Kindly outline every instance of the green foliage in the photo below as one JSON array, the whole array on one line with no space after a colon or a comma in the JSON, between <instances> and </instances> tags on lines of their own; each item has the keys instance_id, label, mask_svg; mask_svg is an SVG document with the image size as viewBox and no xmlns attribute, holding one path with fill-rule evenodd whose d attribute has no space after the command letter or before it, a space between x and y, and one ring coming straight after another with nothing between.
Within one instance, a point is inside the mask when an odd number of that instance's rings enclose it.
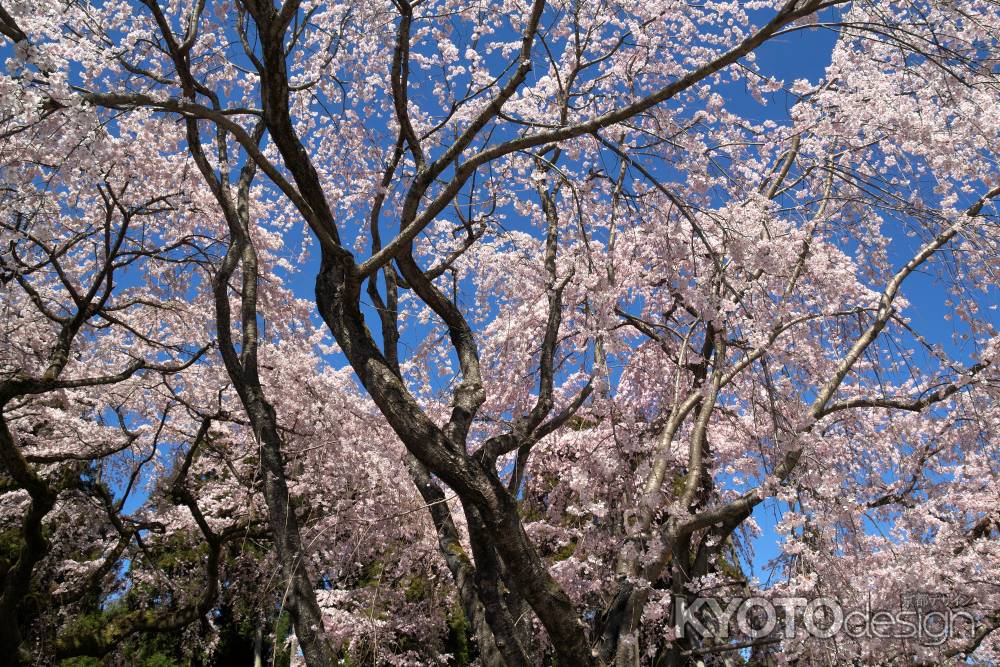
<instances>
[{"instance_id":1,"label":"green foliage","mask_svg":"<svg viewBox=\"0 0 1000 667\"><path fill-rule=\"evenodd\" d=\"M450 664L460 667L470 664L472 660L469 637L471 630L470 625L460 604L456 599L446 618L448 633L444 648L452 657Z\"/></svg>"},{"instance_id":2,"label":"green foliage","mask_svg":"<svg viewBox=\"0 0 1000 667\"><path fill-rule=\"evenodd\" d=\"M216 616L214 624L218 629L219 640L212 657L212 664L222 667L229 665L252 665L254 657L254 646L257 630L251 616L237 614L233 605L223 604ZM239 606L239 598L234 606Z\"/></svg>"},{"instance_id":3,"label":"green foliage","mask_svg":"<svg viewBox=\"0 0 1000 667\"><path fill-rule=\"evenodd\" d=\"M557 562L565 560L572 556L576 550L577 546L577 540L574 538L564 545L553 554L552 559L553 561Z\"/></svg>"},{"instance_id":4,"label":"green foliage","mask_svg":"<svg viewBox=\"0 0 1000 667\"><path fill-rule=\"evenodd\" d=\"M407 602L418 602L428 597L432 589L431 581L424 575L418 573L407 580L406 588L404 590L404 595Z\"/></svg>"},{"instance_id":5,"label":"green foliage","mask_svg":"<svg viewBox=\"0 0 1000 667\"><path fill-rule=\"evenodd\" d=\"M156 633L142 633L131 638L124 643L119 653L126 659L126 663L138 667L191 667L205 665L205 656L197 654L191 657L185 656L185 643L183 633L162 634Z\"/></svg>"},{"instance_id":6,"label":"green foliage","mask_svg":"<svg viewBox=\"0 0 1000 667\"><path fill-rule=\"evenodd\" d=\"M287 640L291 633L291 618L287 611L283 611L279 616L276 624L274 633L275 637L275 643L278 648L275 651L275 657L273 667L289 667L291 660L291 654L290 647L285 645Z\"/></svg>"},{"instance_id":7,"label":"green foliage","mask_svg":"<svg viewBox=\"0 0 1000 667\"><path fill-rule=\"evenodd\" d=\"M85 656L64 659L58 663L59 667L102 667L102 662L96 658Z\"/></svg>"}]
</instances>

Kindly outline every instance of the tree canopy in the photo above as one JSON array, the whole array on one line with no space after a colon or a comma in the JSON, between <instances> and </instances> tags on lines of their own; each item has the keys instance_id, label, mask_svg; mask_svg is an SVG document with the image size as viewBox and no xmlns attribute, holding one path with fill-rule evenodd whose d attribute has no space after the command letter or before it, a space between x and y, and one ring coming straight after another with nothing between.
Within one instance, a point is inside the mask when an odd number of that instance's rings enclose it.
<instances>
[{"instance_id":1,"label":"tree canopy","mask_svg":"<svg viewBox=\"0 0 1000 667\"><path fill-rule=\"evenodd\" d=\"M966 665L1000 661L1000 343L996 313L1000 298L1000 6L987 0L708 0L499 0L0 0L0 363L0 663L20 664L488 665ZM939 595L962 620L946 636L682 631L677 604L707 599L835 599L843 609L897 610L912 593Z\"/></svg>"}]
</instances>

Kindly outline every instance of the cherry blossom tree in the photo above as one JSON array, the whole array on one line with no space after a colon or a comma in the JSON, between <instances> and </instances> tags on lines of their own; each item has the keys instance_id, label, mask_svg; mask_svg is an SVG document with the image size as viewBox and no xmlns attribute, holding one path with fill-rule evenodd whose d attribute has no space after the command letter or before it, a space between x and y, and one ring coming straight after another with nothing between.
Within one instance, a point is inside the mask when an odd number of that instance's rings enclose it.
<instances>
[{"instance_id":1,"label":"cherry blossom tree","mask_svg":"<svg viewBox=\"0 0 1000 667\"><path fill-rule=\"evenodd\" d=\"M136 637L185 629L213 651L211 623L242 597L248 622L273 629L286 612L305 664L468 662L486 665L717 664L988 664L999 652L998 515L997 234L1000 9L982 0L711 2L360 2L7 0L0 9L0 29L9 44L2 99L4 324L0 446L6 478L2 507L15 549L4 574L0 644L10 661L113 653ZM888 608L918 588L960 600L968 622L936 645L885 637L731 636L724 641L677 632L676 602L704 597L835 596L846 606ZM110 599L124 590L138 602L100 631L38 620L80 616L79 582ZM770 582L752 576L754 538L779 540ZM31 588L49 590L47 606L20 616ZM809 68L805 42L829 44L821 67ZM100 507L100 522L73 526L88 506ZM762 62L778 48L786 61L780 72ZM147 490L138 510L124 508L138 486ZM776 538L759 525L765 515L775 516Z\"/></svg>"}]
</instances>

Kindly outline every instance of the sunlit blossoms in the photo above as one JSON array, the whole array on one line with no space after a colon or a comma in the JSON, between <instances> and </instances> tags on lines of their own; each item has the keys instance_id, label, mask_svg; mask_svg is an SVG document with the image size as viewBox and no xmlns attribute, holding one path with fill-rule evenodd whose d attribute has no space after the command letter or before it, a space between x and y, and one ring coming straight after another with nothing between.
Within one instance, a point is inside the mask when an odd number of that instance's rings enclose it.
<instances>
[{"instance_id":1,"label":"sunlit blossoms","mask_svg":"<svg viewBox=\"0 0 1000 667\"><path fill-rule=\"evenodd\" d=\"M538 665L988 665L1000 660L1000 334L997 330L1000 258L1000 8L987 0L712 2L461 2L453 0L324 3L301 0L0 0L0 296L0 660L3 664Z\"/></svg>"}]
</instances>

